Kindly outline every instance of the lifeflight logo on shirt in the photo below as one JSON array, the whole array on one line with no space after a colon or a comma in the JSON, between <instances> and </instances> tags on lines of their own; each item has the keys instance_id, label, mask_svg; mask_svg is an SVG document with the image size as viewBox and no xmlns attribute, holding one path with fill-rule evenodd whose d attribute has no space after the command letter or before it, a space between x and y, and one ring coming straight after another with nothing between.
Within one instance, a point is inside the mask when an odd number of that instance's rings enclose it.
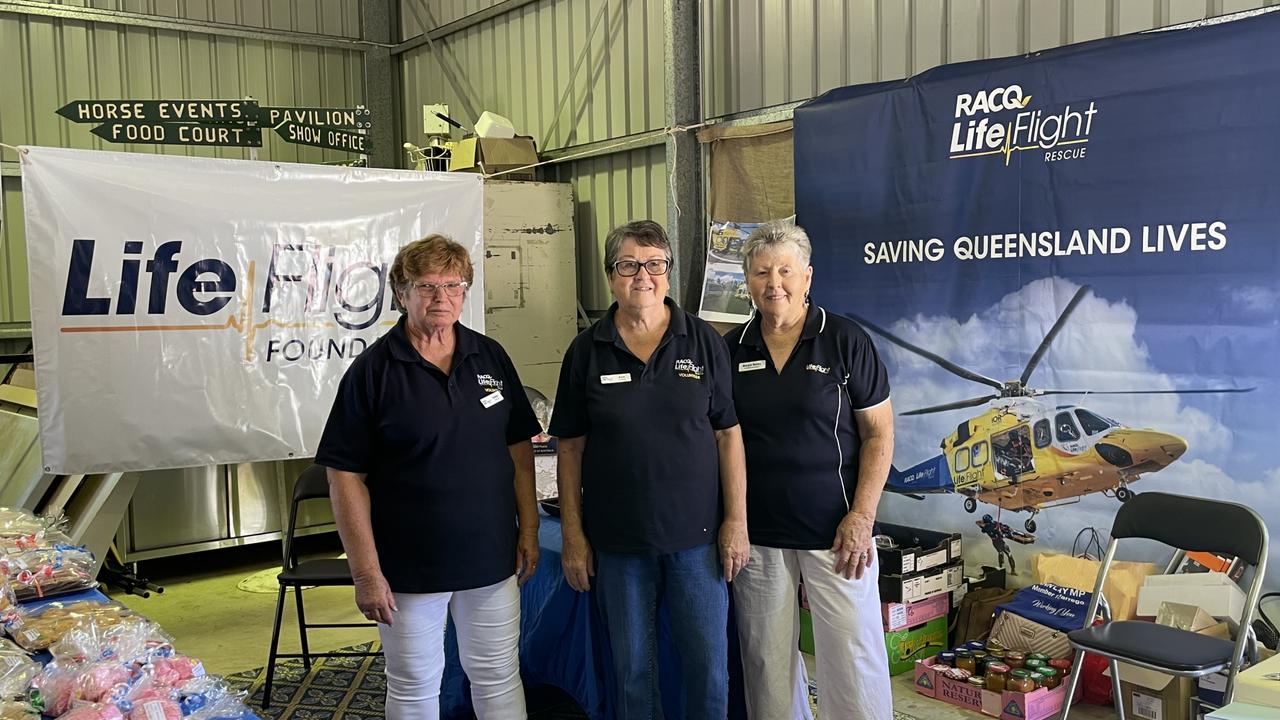
<instances>
[{"instance_id":1,"label":"lifeflight logo on shirt","mask_svg":"<svg viewBox=\"0 0 1280 720\"><path fill-rule=\"evenodd\" d=\"M830 374L830 367L812 363L811 363L805 366L806 371L814 372L824 374Z\"/></svg>"},{"instance_id":2,"label":"lifeflight logo on shirt","mask_svg":"<svg viewBox=\"0 0 1280 720\"><path fill-rule=\"evenodd\" d=\"M488 374L477 374L477 384L484 389L487 393L500 392L504 389L504 384L503 380L498 379Z\"/></svg>"},{"instance_id":3,"label":"lifeflight logo on shirt","mask_svg":"<svg viewBox=\"0 0 1280 720\"><path fill-rule=\"evenodd\" d=\"M704 366L696 364L692 359L686 358L676 360L674 366L674 370L678 377L700 380L704 377Z\"/></svg>"}]
</instances>

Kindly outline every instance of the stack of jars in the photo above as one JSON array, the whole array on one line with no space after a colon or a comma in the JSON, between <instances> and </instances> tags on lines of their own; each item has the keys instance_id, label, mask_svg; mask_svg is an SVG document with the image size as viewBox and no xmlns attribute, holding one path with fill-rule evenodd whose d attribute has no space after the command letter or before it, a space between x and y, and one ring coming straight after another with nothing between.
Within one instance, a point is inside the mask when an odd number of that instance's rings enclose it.
<instances>
[{"instance_id":1,"label":"stack of jars","mask_svg":"<svg viewBox=\"0 0 1280 720\"><path fill-rule=\"evenodd\" d=\"M1071 660L1064 658L1052 658L1043 653L1008 650L994 640L989 643L974 641L941 653L935 658L934 668L948 678L996 692L1010 691L1026 693L1041 688L1054 689L1061 685L1071 666Z\"/></svg>"}]
</instances>

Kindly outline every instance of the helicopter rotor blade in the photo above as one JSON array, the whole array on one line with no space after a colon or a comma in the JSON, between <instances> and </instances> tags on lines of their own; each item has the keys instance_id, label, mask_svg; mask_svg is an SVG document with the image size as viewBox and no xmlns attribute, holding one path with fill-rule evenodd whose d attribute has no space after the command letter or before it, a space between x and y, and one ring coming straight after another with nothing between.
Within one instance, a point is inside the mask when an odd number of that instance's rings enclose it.
<instances>
[{"instance_id":1,"label":"helicopter rotor blade","mask_svg":"<svg viewBox=\"0 0 1280 720\"><path fill-rule=\"evenodd\" d=\"M1138 394L1209 394L1232 393L1245 393L1253 391L1254 387L1247 388L1225 388L1170 390L1122 390L1100 391L1076 390L1054 390L1036 391L1035 395L1068 395L1072 394L1091 395L1115 395Z\"/></svg>"},{"instance_id":2,"label":"helicopter rotor blade","mask_svg":"<svg viewBox=\"0 0 1280 720\"><path fill-rule=\"evenodd\" d=\"M993 387L1000 390L1004 390L1004 384L994 379L967 369L936 354L919 347L856 315L850 315L851 318L864 327L880 335L891 342L905 349L932 361L952 373L966 379Z\"/></svg>"},{"instance_id":3,"label":"helicopter rotor blade","mask_svg":"<svg viewBox=\"0 0 1280 720\"><path fill-rule=\"evenodd\" d=\"M1029 360L1020 377L1021 386L1026 387L1033 372L1067 321L1069 317L1090 289L1086 284L1079 288L1063 310L1054 324L1039 345Z\"/></svg>"},{"instance_id":4,"label":"helicopter rotor blade","mask_svg":"<svg viewBox=\"0 0 1280 720\"><path fill-rule=\"evenodd\" d=\"M903 416L908 416L919 415L972 407L984 404L991 400L998 399L1000 395L989 395L981 397L958 401L941 405L923 408L899 413Z\"/></svg>"}]
</instances>

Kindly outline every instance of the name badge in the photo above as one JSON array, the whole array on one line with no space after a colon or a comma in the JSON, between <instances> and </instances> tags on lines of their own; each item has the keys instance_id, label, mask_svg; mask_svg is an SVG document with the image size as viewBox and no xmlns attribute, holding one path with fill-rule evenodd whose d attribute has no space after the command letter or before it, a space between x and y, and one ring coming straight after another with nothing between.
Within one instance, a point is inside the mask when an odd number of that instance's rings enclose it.
<instances>
[{"instance_id":1,"label":"name badge","mask_svg":"<svg viewBox=\"0 0 1280 720\"><path fill-rule=\"evenodd\" d=\"M766 366L766 361L762 360L756 360L758 361L741 362L738 367L739 372L749 372L764 369Z\"/></svg>"},{"instance_id":2,"label":"name badge","mask_svg":"<svg viewBox=\"0 0 1280 720\"><path fill-rule=\"evenodd\" d=\"M620 373L616 374L606 374L600 376L600 382L605 385L631 382L632 378L630 373Z\"/></svg>"},{"instance_id":3,"label":"name badge","mask_svg":"<svg viewBox=\"0 0 1280 720\"><path fill-rule=\"evenodd\" d=\"M483 396L480 401L484 408L490 408L504 400L502 393L499 391L497 392L489 393Z\"/></svg>"}]
</instances>

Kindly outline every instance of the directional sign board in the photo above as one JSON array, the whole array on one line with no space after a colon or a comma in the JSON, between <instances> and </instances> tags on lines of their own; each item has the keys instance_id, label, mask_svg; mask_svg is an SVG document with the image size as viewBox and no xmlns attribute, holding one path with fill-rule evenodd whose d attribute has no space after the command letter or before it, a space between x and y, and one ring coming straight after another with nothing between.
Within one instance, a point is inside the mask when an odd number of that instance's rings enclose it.
<instances>
[{"instance_id":1,"label":"directional sign board","mask_svg":"<svg viewBox=\"0 0 1280 720\"><path fill-rule=\"evenodd\" d=\"M261 128L224 125L206 125L191 123L168 123L120 122L104 122L92 129L92 133L110 142L121 143L249 147L262 147Z\"/></svg>"},{"instance_id":2,"label":"directional sign board","mask_svg":"<svg viewBox=\"0 0 1280 720\"><path fill-rule=\"evenodd\" d=\"M320 127L292 122L283 122L275 127L276 133L285 140L292 143L329 149L367 154L370 150L371 144L368 136L326 127Z\"/></svg>"},{"instance_id":3,"label":"directional sign board","mask_svg":"<svg viewBox=\"0 0 1280 720\"><path fill-rule=\"evenodd\" d=\"M368 129L372 126L371 111L367 108L320 108L298 107L263 107L261 109L261 124L273 128L283 122L287 122L345 130Z\"/></svg>"},{"instance_id":4,"label":"directional sign board","mask_svg":"<svg viewBox=\"0 0 1280 720\"><path fill-rule=\"evenodd\" d=\"M256 100L78 100L63 106L56 113L69 120L80 123L107 123L121 121L127 122L225 124L256 124L259 119L259 106Z\"/></svg>"}]
</instances>

